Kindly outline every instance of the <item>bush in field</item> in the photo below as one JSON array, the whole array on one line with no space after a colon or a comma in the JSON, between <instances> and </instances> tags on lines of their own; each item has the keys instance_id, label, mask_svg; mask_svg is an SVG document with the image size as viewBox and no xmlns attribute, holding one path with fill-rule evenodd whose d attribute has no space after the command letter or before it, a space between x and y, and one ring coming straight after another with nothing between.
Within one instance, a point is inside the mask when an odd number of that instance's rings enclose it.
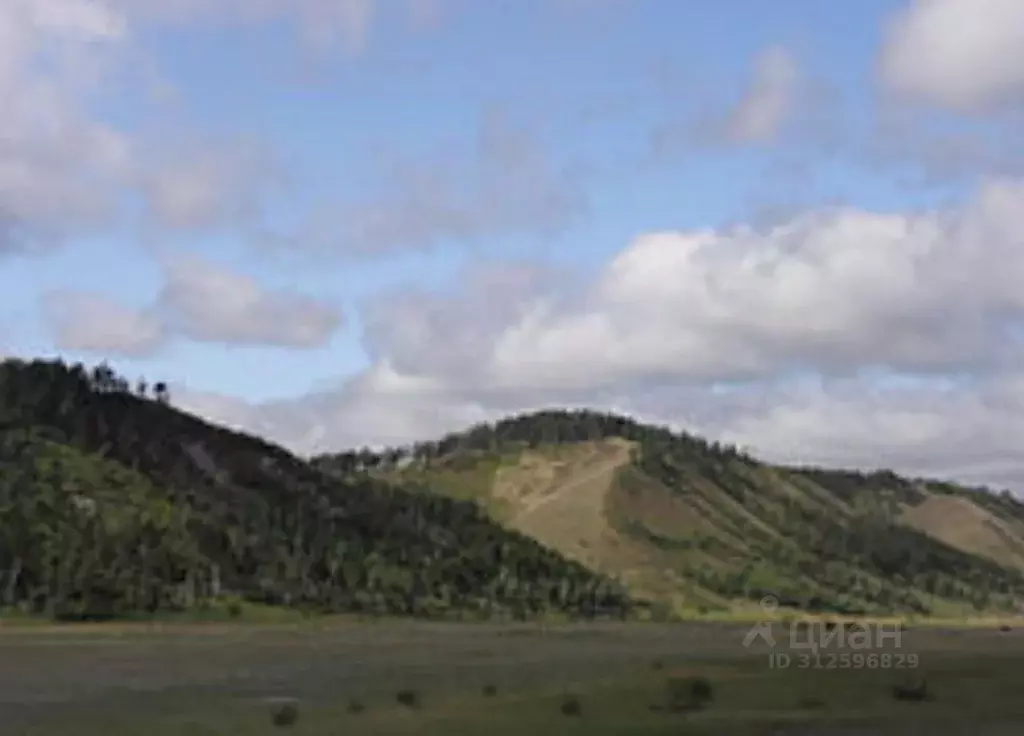
<instances>
[{"instance_id":1,"label":"bush in field","mask_svg":"<svg viewBox=\"0 0 1024 736\"><path fill-rule=\"evenodd\" d=\"M299 712L298 701L293 699L279 699L271 702L271 722L278 727L289 727L295 724L299 717Z\"/></svg>"},{"instance_id":2,"label":"bush in field","mask_svg":"<svg viewBox=\"0 0 1024 736\"><path fill-rule=\"evenodd\" d=\"M914 702L919 702L931 699L931 695L929 691L926 678L922 677L909 679L906 682L895 685L892 691L894 698L901 701Z\"/></svg>"},{"instance_id":3,"label":"bush in field","mask_svg":"<svg viewBox=\"0 0 1024 736\"><path fill-rule=\"evenodd\" d=\"M396 692L396 698L397 702L409 708L417 708L421 706L419 694L415 689L404 689Z\"/></svg>"},{"instance_id":4,"label":"bush in field","mask_svg":"<svg viewBox=\"0 0 1024 736\"><path fill-rule=\"evenodd\" d=\"M573 694L567 694L563 696L560 708L561 713L568 716L580 716L582 713L582 705L579 697Z\"/></svg>"},{"instance_id":5,"label":"bush in field","mask_svg":"<svg viewBox=\"0 0 1024 736\"><path fill-rule=\"evenodd\" d=\"M666 683L666 708L671 712L684 712L700 710L708 706L713 700L714 696L712 683L706 678L699 677L677 677L669 678Z\"/></svg>"}]
</instances>

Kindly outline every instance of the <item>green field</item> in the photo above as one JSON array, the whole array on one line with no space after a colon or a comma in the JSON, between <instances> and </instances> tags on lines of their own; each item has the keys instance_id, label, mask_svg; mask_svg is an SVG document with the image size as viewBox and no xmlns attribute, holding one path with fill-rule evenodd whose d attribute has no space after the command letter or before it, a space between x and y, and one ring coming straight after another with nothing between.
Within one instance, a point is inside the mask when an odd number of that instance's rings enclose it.
<instances>
[{"instance_id":1,"label":"green field","mask_svg":"<svg viewBox=\"0 0 1024 736\"><path fill-rule=\"evenodd\" d=\"M327 623L286 626L111 626L17 629L0 633L0 718L4 733L28 736L144 734L148 736L293 733L314 736L333 734L583 734L770 733L843 734L928 733L1017 734L1024 723L1024 702L1019 697L1019 673L1024 662L1024 634L1000 630L913 628L883 649L853 651L846 647L822 649L816 659L803 660L782 635L776 649L794 657L789 669L771 669L765 644L742 647L747 627L726 623L569 625L554 627L383 622L375 624ZM669 682L687 687L693 678L705 678L712 687L711 700L698 710L673 711ZM287 730L270 723L274 698L296 699L300 716ZM921 679L927 679L929 699L916 702L895 699L892 687ZM415 708L398 702L402 690L415 694ZM579 714L562 713L567 698L579 703Z\"/></svg>"}]
</instances>

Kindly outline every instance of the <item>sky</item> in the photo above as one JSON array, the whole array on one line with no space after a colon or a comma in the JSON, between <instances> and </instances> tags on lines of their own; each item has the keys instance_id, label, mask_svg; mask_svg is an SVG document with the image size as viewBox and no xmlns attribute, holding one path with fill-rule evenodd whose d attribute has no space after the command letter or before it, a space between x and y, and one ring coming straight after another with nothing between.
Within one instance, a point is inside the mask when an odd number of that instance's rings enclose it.
<instances>
[{"instance_id":1,"label":"sky","mask_svg":"<svg viewBox=\"0 0 1024 736\"><path fill-rule=\"evenodd\" d=\"M175 404L220 423L265 435L299 453L412 442L513 413L560 405L612 410L730 442L773 462L881 468L1024 491L1024 39L1024 3L1019 0L717 0L32 0L0 2L0 326L0 355L108 362L126 376L168 381Z\"/></svg>"}]
</instances>

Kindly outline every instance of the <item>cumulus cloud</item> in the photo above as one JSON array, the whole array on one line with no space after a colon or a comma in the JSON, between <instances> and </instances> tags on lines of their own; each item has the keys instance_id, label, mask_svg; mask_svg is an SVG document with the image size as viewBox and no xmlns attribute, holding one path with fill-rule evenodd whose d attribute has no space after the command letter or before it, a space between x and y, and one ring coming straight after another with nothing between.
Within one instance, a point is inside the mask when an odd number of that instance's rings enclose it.
<instances>
[{"instance_id":1,"label":"cumulus cloud","mask_svg":"<svg viewBox=\"0 0 1024 736\"><path fill-rule=\"evenodd\" d=\"M0 96L5 102L0 118L0 250L22 249L59 238L67 232L86 230L108 217L117 204L111 190L130 174L131 143L120 131L90 118L83 106L108 55L116 52L128 32L123 18L100 3L83 0L54 0L50 2L11 0L0 5Z\"/></svg>"},{"instance_id":2,"label":"cumulus cloud","mask_svg":"<svg viewBox=\"0 0 1024 736\"><path fill-rule=\"evenodd\" d=\"M178 24L219 23L231 25L293 21L306 41L321 50L340 48L357 53L365 47L370 27L382 14L380 0L4 0L0 5L0 126L0 254L49 246L111 225L127 214L122 207L126 193L140 193L158 227L212 227L252 213L260 204L260 193L273 177L250 148L212 144L167 156L152 155L170 148L164 139L153 140L136 131L120 128L96 113L97 91L111 92L110 83L145 60L146 51L136 43L140 29ZM405 0L401 6L411 20L438 16L434 0Z\"/></svg>"},{"instance_id":3,"label":"cumulus cloud","mask_svg":"<svg viewBox=\"0 0 1024 736\"><path fill-rule=\"evenodd\" d=\"M341 310L332 304L291 291L265 289L249 277L193 256L180 256L165 262L165 283L155 302L140 308L128 307L102 294L82 291L53 292L43 296L43 309L58 346L63 349L96 353L107 356L144 357L154 354L172 337L238 346L270 346L295 349L308 349L322 346L343 326Z\"/></svg>"},{"instance_id":4,"label":"cumulus cloud","mask_svg":"<svg viewBox=\"0 0 1024 736\"><path fill-rule=\"evenodd\" d=\"M176 402L211 417L271 436L301 451L415 440L516 411L558 404L619 410L748 446L772 460L884 467L1024 486L1021 455L1013 440L1024 425L1024 375L1021 370L1024 258L1024 183L991 178L963 205L921 212L876 212L850 207L823 207L775 218L770 226L641 234L591 277L523 263L468 269L455 295L419 290L380 296L365 303L362 316L372 367L308 396L258 405L176 386ZM293 22L311 46L359 52L382 17L377 0L9 0L0 3L0 97L10 102L0 114L0 250L58 239L109 222L127 189L141 194L152 220L163 228L206 228L251 216L262 204L251 184L265 173L264 161L247 149L203 146L157 159L149 142L100 119L90 105L97 83L130 46L138 29L151 24ZM495 113L484 118L476 140L426 157L392 157L366 199L331 208L302 238L322 247L376 253L498 236L548 235L559 232L587 207L578 171L556 159L540 139ZM343 323L335 306L295 291L270 289L212 262L188 257L167 260L164 286L153 303L140 310L87 291L48 295L47 318L63 348L133 356L149 355L170 339L306 348L322 345ZM892 20L878 61L882 82L900 96L963 112L1010 110L1024 98L1020 3L1015 0L918 0ZM805 99L801 71L787 50L772 46L755 58L749 84L735 105L725 105L685 132L687 143L789 143ZM928 158L939 177L969 172L1018 176L1021 158L1002 140L928 137L911 125L902 140L873 152L880 158Z\"/></svg>"},{"instance_id":5,"label":"cumulus cloud","mask_svg":"<svg viewBox=\"0 0 1024 736\"><path fill-rule=\"evenodd\" d=\"M235 428L259 432L300 452L313 452L344 447L397 445L416 439L432 438L443 432L495 417L494 411L476 401L456 396L434 379L400 374L386 360L343 382L336 388L312 393L297 400L278 400L254 406L241 399L192 389L186 384L171 385L175 403L183 408Z\"/></svg>"},{"instance_id":6,"label":"cumulus cloud","mask_svg":"<svg viewBox=\"0 0 1024 736\"><path fill-rule=\"evenodd\" d=\"M1015 438L1024 427L1024 396L1021 373L989 378L978 382L936 381L905 382L887 387L876 379L852 381L832 385L812 382L785 391L769 391L760 398L761 409L733 416L720 434L724 440L757 447L768 456L789 463L881 467L896 464L906 472L1011 487L1024 493L1024 472Z\"/></svg>"},{"instance_id":7,"label":"cumulus cloud","mask_svg":"<svg viewBox=\"0 0 1024 736\"><path fill-rule=\"evenodd\" d=\"M495 338L497 327L514 323L525 316L534 301L545 296L566 292L574 274L568 269L557 269L521 261L500 261L472 265L464 269L457 281L460 287L452 291L432 291L416 288L380 293L365 301L361 315L367 351L372 360L387 360L400 373L442 375L457 374L465 370L465 365L477 363ZM443 340L444 350L437 350L437 340Z\"/></svg>"},{"instance_id":8,"label":"cumulus cloud","mask_svg":"<svg viewBox=\"0 0 1024 736\"><path fill-rule=\"evenodd\" d=\"M573 385L585 381L597 387L630 378L751 379L782 370L811 369L837 374L865 365L882 365L913 372L959 370L1020 357L1013 330L1024 306L1016 281L1024 275L1021 226L1024 209L1024 185L1010 181L993 181L984 186L970 204L951 210L912 214L872 213L846 207L809 212L761 232L743 226L724 232L655 233L640 237L611 261L580 304L568 309L552 309L541 301L524 319L503 329L489 356L487 380L501 384L526 380L538 385ZM578 374L577 365L588 365L585 375Z\"/></svg>"},{"instance_id":9,"label":"cumulus cloud","mask_svg":"<svg viewBox=\"0 0 1024 736\"><path fill-rule=\"evenodd\" d=\"M159 226L210 226L240 212L252 199L252 191L260 174L253 155L234 146L198 146L174 157L151 155L170 147L109 123L96 114L94 104L98 91L109 92L111 81L133 61L138 61L139 49L134 46L138 6L116 0L8 0L0 4L0 98L6 102L0 115L0 252L31 250L64 242L71 236L83 236L117 223L128 213L122 208L125 193L139 192L148 202L150 212Z\"/></svg>"},{"instance_id":10,"label":"cumulus cloud","mask_svg":"<svg viewBox=\"0 0 1024 736\"><path fill-rule=\"evenodd\" d=\"M63 349L136 358L151 355L163 344L166 337L164 326L149 310L133 308L100 294L76 291L51 293L44 297L44 313L52 326L57 344Z\"/></svg>"},{"instance_id":11,"label":"cumulus cloud","mask_svg":"<svg viewBox=\"0 0 1024 736\"><path fill-rule=\"evenodd\" d=\"M177 332L193 340L243 345L254 344L296 348L310 348L322 346L342 325L341 312L334 305L290 290L267 290L258 285L253 279L194 256L181 256L167 262L165 273L166 282L158 300L158 309Z\"/></svg>"},{"instance_id":12,"label":"cumulus cloud","mask_svg":"<svg viewBox=\"0 0 1024 736\"><path fill-rule=\"evenodd\" d=\"M708 438L736 444L766 460L787 464L835 467L892 468L907 474L982 484L1024 492L1024 470L1017 436L1024 427L1024 373L1005 374L978 382L895 380L888 387L876 374L826 382L822 379L756 382L730 388L682 383L625 386L615 392L534 392L523 389L516 397L443 388L431 380L400 375L386 361L347 381L336 390L255 405L239 399L173 387L177 405L225 424L271 437L304 454L366 445L380 447L439 437L442 433L517 412L550 407L578 406L627 414L644 421L697 433Z\"/></svg>"},{"instance_id":13,"label":"cumulus cloud","mask_svg":"<svg viewBox=\"0 0 1024 736\"><path fill-rule=\"evenodd\" d=\"M962 112L988 112L1024 103L1024 4L1016 0L916 0L893 18L888 28L879 63L882 81L893 90L918 100Z\"/></svg>"},{"instance_id":14,"label":"cumulus cloud","mask_svg":"<svg viewBox=\"0 0 1024 736\"><path fill-rule=\"evenodd\" d=\"M255 143L199 141L184 145L163 147L140 174L140 185L149 217L162 229L171 231L205 229L245 222L252 223L259 220L268 197L279 178L276 165L267 149Z\"/></svg>"},{"instance_id":15,"label":"cumulus cloud","mask_svg":"<svg viewBox=\"0 0 1024 736\"><path fill-rule=\"evenodd\" d=\"M1020 453L1012 441L1024 421L1021 339L1024 334L1024 300L1017 286L1024 277L1024 182L993 179L962 205L942 210L890 213L843 208L806 212L771 228L652 233L638 237L607 263L590 283L565 289L558 272L514 271L503 281L498 269L468 269L463 290L457 296L417 292L366 306L367 341L375 361L367 371L315 396L255 406L232 400L227 408L184 391L186 405L245 426L254 423L299 450L310 451L353 444L382 444L417 439L511 412L554 405L590 406L624 411L744 445L772 460L895 468L997 483L1024 484Z\"/></svg>"}]
</instances>

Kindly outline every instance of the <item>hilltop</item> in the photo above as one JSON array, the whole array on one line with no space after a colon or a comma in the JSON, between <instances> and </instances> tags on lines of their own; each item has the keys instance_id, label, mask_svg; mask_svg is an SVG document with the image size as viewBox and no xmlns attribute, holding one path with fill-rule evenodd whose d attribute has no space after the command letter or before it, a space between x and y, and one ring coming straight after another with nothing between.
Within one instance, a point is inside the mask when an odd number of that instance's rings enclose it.
<instances>
[{"instance_id":1,"label":"hilltop","mask_svg":"<svg viewBox=\"0 0 1024 736\"><path fill-rule=\"evenodd\" d=\"M58 361L0 362L0 606L69 620L201 610L230 599L237 615L243 601L312 611L437 616L627 615L634 605L618 584L524 535L496 523L474 503L415 492L366 474L337 480L271 442L216 426L173 407L164 383L131 385L104 364L91 369Z\"/></svg>"},{"instance_id":2,"label":"hilltop","mask_svg":"<svg viewBox=\"0 0 1024 736\"><path fill-rule=\"evenodd\" d=\"M229 612L248 602L287 609L442 617L626 616L720 609L756 609L759 598L770 594L794 609L841 614L912 614L946 616L1017 610L1024 599L1024 505L1010 495L896 474L784 467L764 463L730 446L607 413L553 410L518 416L411 446L375 452L363 449L304 459L262 439L211 424L172 406L166 385L130 384L104 364L91 369L58 361L0 362L0 607L71 619L210 610L229 601Z\"/></svg>"},{"instance_id":3,"label":"hilltop","mask_svg":"<svg viewBox=\"0 0 1024 736\"><path fill-rule=\"evenodd\" d=\"M1011 496L932 480L904 478L885 470L866 472L784 467L761 462L737 449L666 428L643 425L624 417L587 411L553 410L518 416L417 445L374 453L364 450L317 457L313 464L340 477L373 476L432 495L472 501L507 528L525 533L596 572L620 580L634 596L667 610L754 609L762 596L773 595L792 608L840 614L906 614L956 616L986 611L1016 611L1024 595L1024 505Z\"/></svg>"}]
</instances>

